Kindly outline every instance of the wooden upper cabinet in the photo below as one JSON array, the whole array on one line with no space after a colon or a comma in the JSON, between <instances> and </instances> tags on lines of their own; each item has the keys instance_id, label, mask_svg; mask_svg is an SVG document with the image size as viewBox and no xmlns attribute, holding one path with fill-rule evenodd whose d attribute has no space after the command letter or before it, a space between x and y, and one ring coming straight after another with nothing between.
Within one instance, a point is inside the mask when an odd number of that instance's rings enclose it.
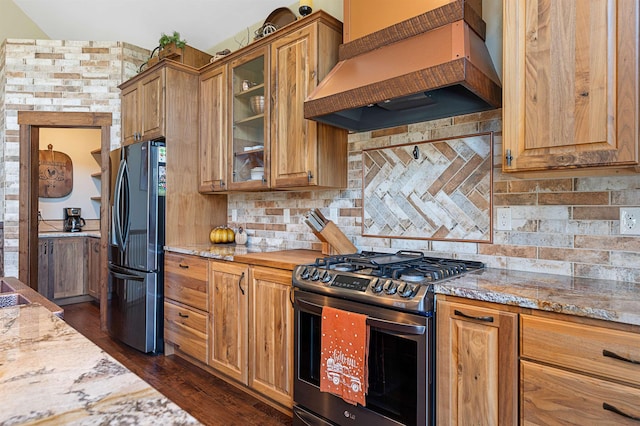
<instances>
[{"instance_id":1,"label":"wooden upper cabinet","mask_svg":"<svg viewBox=\"0 0 640 426\"><path fill-rule=\"evenodd\" d=\"M618 0L564 1L544 0L512 1L504 0L504 6L503 171L508 172L590 167L633 166L638 165L638 108L639 94L638 43L639 37L638 2L634 0Z\"/></svg>"},{"instance_id":2,"label":"wooden upper cabinet","mask_svg":"<svg viewBox=\"0 0 640 426\"><path fill-rule=\"evenodd\" d=\"M199 190L204 193L227 190L228 175L227 158L227 123L226 116L228 107L227 102L227 66L223 65L203 73L200 77L200 128L199 141L200 159Z\"/></svg>"},{"instance_id":3,"label":"wooden upper cabinet","mask_svg":"<svg viewBox=\"0 0 640 426\"><path fill-rule=\"evenodd\" d=\"M121 124L121 132L122 144L126 145L134 143L139 139L140 119L139 120L140 110L139 104L140 100L140 96L139 87L136 83L121 90L121 115L122 119Z\"/></svg>"},{"instance_id":4,"label":"wooden upper cabinet","mask_svg":"<svg viewBox=\"0 0 640 426\"><path fill-rule=\"evenodd\" d=\"M231 100L228 118L229 128L228 162L230 169L230 176L229 189L236 190L259 190L269 188L270 184L269 173L269 130L270 126L269 79L269 62L268 49L263 46L238 57L231 61L229 65L229 84ZM262 102L257 101L262 98Z\"/></svg>"},{"instance_id":5,"label":"wooden upper cabinet","mask_svg":"<svg viewBox=\"0 0 640 426\"><path fill-rule=\"evenodd\" d=\"M345 187L347 166L346 161L347 134L345 130L304 119L303 110L304 100L337 62L338 47L342 38L340 32L321 23L313 23L275 39L271 45L272 103L271 170L272 187L277 188L314 187Z\"/></svg>"},{"instance_id":6,"label":"wooden upper cabinet","mask_svg":"<svg viewBox=\"0 0 640 426\"><path fill-rule=\"evenodd\" d=\"M279 30L201 69L200 158L200 193L210 193L220 191L249 191L273 189L345 188L347 183L347 131L327 125L304 119L303 106L307 96L329 72L338 61L338 48L342 40L342 24L322 11L318 11ZM254 102L260 96L264 96L264 108L257 108ZM222 116L217 108L225 104L228 112ZM226 165L220 156L224 149L227 153ZM224 188L219 183L226 178Z\"/></svg>"},{"instance_id":7,"label":"wooden upper cabinet","mask_svg":"<svg viewBox=\"0 0 640 426\"><path fill-rule=\"evenodd\" d=\"M517 314L500 310L498 305L477 305L463 300L458 301L438 300L437 305L436 383L437 424L444 425L472 424L493 425L516 425L518 421L518 365Z\"/></svg>"},{"instance_id":8,"label":"wooden upper cabinet","mask_svg":"<svg viewBox=\"0 0 640 426\"><path fill-rule=\"evenodd\" d=\"M165 136L165 70L162 68L147 74L139 79L132 79L120 86L121 90L122 140L124 146L141 141L157 139Z\"/></svg>"},{"instance_id":9,"label":"wooden upper cabinet","mask_svg":"<svg viewBox=\"0 0 640 426\"><path fill-rule=\"evenodd\" d=\"M141 105L141 131L143 140L150 140L159 138L164 136L165 104L164 99L165 77L165 69L158 72L151 74L140 82L142 90Z\"/></svg>"}]
</instances>

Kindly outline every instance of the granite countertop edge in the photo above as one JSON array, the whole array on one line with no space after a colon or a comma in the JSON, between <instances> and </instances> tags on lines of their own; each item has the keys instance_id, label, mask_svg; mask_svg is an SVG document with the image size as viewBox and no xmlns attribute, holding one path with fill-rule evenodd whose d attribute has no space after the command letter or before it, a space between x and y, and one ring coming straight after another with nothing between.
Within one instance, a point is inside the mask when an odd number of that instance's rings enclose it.
<instances>
[{"instance_id":1,"label":"granite countertop edge","mask_svg":"<svg viewBox=\"0 0 640 426\"><path fill-rule=\"evenodd\" d=\"M99 230L89 230L85 231L72 232L60 231L41 231L37 234L39 238L58 238L81 237L87 237L100 238L101 234Z\"/></svg>"},{"instance_id":2,"label":"granite countertop edge","mask_svg":"<svg viewBox=\"0 0 640 426\"><path fill-rule=\"evenodd\" d=\"M0 353L9 356L0 356L0 375L3 379L0 395L0 424L46 423L51 424L162 424L200 425L198 421L65 322L38 304L7 307L0 309Z\"/></svg>"},{"instance_id":3,"label":"granite countertop edge","mask_svg":"<svg viewBox=\"0 0 640 426\"><path fill-rule=\"evenodd\" d=\"M583 278L551 274L491 268L487 268L434 284L434 293L438 294L456 296L463 298L543 311L567 314L625 324L640 326L640 284L613 280ZM275 251L286 251L286 248L269 246L209 245L179 246L164 247L167 251L229 261L234 261L234 256Z\"/></svg>"},{"instance_id":4,"label":"granite countertop edge","mask_svg":"<svg viewBox=\"0 0 640 426\"><path fill-rule=\"evenodd\" d=\"M517 307L564 314L625 324L640 326L640 284L629 282L599 279L595 279L531 272L488 268L434 284L435 295L441 294Z\"/></svg>"}]
</instances>

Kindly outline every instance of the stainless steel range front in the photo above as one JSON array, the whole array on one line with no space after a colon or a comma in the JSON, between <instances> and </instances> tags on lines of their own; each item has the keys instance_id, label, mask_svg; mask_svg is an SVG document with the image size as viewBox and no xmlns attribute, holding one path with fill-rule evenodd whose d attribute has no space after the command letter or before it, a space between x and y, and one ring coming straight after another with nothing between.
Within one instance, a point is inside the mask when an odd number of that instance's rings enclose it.
<instances>
[{"instance_id":1,"label":"stainless steel range front","mask_svg":"<svg viewBox=\"0 0 640 426\"><path fill-rule=\"evenodd\" d=\"M299 265L294 270L293 276L295 316L295 330L294 425L429 425L434 423L434 302L433 283L484 268L484 263L427 257L422 252L400 251L395 254L368 252L319 258L313 265ZM370 333L368 353L368 391L365 405L353 405L330 393L320 391L321 359L322 311L325 306L366 315Z\"/></svg>"}]
</instances>

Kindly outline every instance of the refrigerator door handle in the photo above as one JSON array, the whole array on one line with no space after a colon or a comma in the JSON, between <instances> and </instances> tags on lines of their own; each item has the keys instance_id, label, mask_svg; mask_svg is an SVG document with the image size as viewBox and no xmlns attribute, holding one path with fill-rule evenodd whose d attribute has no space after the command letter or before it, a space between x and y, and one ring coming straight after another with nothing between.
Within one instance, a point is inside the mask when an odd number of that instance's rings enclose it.
<instances>
[{"instance_id":1,"label":"refrigerator door handle","mask_svg":"<svg viewBox=\"0 0 640 426\"><path fill-rule=\"evenodd\" d=\"M123 208L124 216L125 217L121 217L122 235L122 246L124 251L127 244L130 227L130 223L129 212L131 204L129 197L130 197L130 193L129 188L130 184L129 179L129 168L126 159L123 163L122 185L123 193L123 199L121 200L124 204Z\"/></svg>"},{"instance_id":2,"label":"refrigerator door handle","mask_svg":"<svg viewBox=\"0 0 640 426\"><path fill-rule=\"evenodd\" d=\"M139 276L135 275L125 274L117 272L114 272L113 269L110 273L116 278L122 279L125 280L130 280L143 282L144 281L144 277Z\"/></svg>"},{"instance_id":3,"label":"refrigerator door handle","mask_svg":"<svg viewBox=\"0 0 640 426\"><path fill-rule=\"evenodd\" d=\"M125 171L125 163L126 162L122 161L119 166L118 172L117 174L114 195L113 217L114 219L114 234L116 241L116 243L120 251L124 251L124 243L122 233L122 218L120 217L121 211L122 185L123 178Z\"/></svg>"}]
</instances>

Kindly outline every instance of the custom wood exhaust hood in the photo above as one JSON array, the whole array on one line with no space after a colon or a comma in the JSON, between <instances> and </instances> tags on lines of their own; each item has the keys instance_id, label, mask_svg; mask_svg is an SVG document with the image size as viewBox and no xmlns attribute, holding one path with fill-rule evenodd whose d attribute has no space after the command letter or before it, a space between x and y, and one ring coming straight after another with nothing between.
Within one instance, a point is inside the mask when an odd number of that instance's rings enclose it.
<instances>
[{"instance_id":1,"label":"custom wood exhaust hood","mask_svg":"<svg viewBox=\"0 0 640 426\"><path fill-rule=\"evenodd\" d=\"M304 114L306 118L354 131L366 131L497 108L501 107L502 90L499 78L495 70L485 43L485 23L475 10L463 0L457 0L405 21L341 45L338 63L304 102Z\"/></svg>"}]
</instances>

